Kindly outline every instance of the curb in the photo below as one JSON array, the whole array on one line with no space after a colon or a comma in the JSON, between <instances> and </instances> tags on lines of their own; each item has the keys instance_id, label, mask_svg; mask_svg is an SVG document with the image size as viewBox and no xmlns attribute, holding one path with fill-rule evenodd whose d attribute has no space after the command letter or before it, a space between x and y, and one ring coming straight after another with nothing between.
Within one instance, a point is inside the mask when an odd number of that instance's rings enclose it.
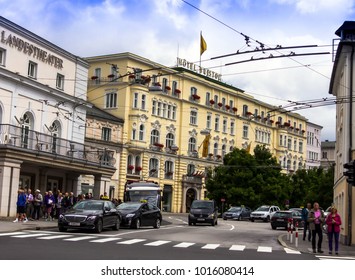
<instances>
[{"instance_id":1,"label":"curb","mask_svg":"<svg viewBox=\"0 0 355 280\"><path fill-rule=\"evenodd\" d=\"M302 250L302 249L294 247L292 247L286 244L287 243L283 241L282 238L288 234L283 234L278 236L278 241L281 246L282 244L282 246L292 250L300 251L302 253L306 253L311 254L311 252Z\"/></svg>"}]
</instances>

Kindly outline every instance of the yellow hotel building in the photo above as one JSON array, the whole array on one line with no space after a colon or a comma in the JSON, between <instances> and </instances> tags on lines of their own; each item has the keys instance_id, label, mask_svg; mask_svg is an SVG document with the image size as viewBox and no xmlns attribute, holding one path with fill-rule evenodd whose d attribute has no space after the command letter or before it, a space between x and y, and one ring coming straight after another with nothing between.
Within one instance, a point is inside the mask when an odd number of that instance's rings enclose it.
<instances>
[{"instance_id":1,"label":"yellow hotel building","mask_svg":"<svg viewBox=\"0 0 355 280\"><path fill-rule=\"evenodd\" d=\"M282 112L272 105L259 101L240 89L222 82L221 75L178 58L176 67L168 67L131 53L120 53L85 58L90 65L89 70L88 101L100 108L124 121L122 139L122 153L120 157L118 186L114 186L115 196L122 199L125 183L131 180L150 180L158 182L163 189L164 204L162 210L170 212L187 212L193 199L203 199L206 195L204 176L206 169L223 163L223 156L234 148L250 148L251 153L257 144L265 144L279 161L285 172L291 172L305 167L306 157L306 118L298 114ZM209 141L207 150L202 153L202 145L207 136Z\"/></svg>"}]
</instances>

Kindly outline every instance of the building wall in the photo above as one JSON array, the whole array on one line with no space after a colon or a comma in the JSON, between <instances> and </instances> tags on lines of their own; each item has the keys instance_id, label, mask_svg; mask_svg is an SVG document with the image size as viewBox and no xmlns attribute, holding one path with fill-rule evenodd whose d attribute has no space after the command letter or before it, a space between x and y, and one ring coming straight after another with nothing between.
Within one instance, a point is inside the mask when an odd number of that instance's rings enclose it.
<instances>
[{"instance_id":1,"label":"building wall","mask_svg":"<svg viewBox=\"0 0 355 280\"><path fill-rule=\"evenodd\" d=\"M307 169L320 167L321 156L321 133L322 127L318 125L308 122L307 125L307 154L306 167Z\"/></svg>"}]
</instances>

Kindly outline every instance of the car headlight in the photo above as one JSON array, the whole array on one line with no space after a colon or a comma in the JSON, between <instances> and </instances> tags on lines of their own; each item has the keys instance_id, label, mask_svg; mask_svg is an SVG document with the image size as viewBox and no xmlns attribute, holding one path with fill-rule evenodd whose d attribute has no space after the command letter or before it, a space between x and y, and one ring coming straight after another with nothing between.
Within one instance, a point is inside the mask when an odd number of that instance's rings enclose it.
<instances>
[{"instance_id":1,"label":"car headlight","mask_svg":"<svg viewBox=\"0 0 355 280\"><path fill-rule=\"evenodd\" d=\"M96 218L96 216L88 216L86 220L89 221L94 221Z\"/></svg>"},{"instance_id":2,"label":"car headlight","mask_svg":"<svg viewBox=\"0 0 355 280\"><path fill-rule=\"evenodd\" d=\"M131 218L135 216L135 214L134 214L130 213L132 214L128 214L127 213L126 218Z\"/></svg>"},{"instance_id":3,"label":"car headlight","mask_svg":"<svg viewBox=\"0 0 355 280\"><path fill-rule=\"evenodd\" d=\"M65 219L65 216L61 214L60 213L59 218L60 220Z\"/></svg>"},{"instance_id":4,"label":"car headlight","mask_svg":"<svg viewBox=\"0 0 355 280\"><path fill-rule=\"evenodd\" d=\"M210 218L214 218L215 217L214 213L212 214L211 214L207 217Z\"/></svg>"}]
</instances>

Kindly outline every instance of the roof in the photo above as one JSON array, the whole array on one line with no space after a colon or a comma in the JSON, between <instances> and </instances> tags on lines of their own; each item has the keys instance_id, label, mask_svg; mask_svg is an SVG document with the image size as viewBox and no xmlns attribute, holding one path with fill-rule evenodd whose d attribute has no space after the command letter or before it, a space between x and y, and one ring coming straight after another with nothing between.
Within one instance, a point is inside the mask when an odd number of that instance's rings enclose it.
<instances>
[{"instance_id":1,"label":"roof","mask_svg":"<svg viewBox=\"0 0 355 280\"><path fill-rule=\"evenodd\" d=\"M355 32L355 21L344 21L344 23L337 29L339 30L336 30L335 34L340 37L342 32L346 31L344 32L346 33L347 31L351 31Z\"/></svg>"},{"instance_id":2,"label":"roof","mask_svg":"<svg viewBox=\"0 0 355 280\"><path fill-rule=\"evenodd\" d=\"M321 148L335 148L336 141L322 141L321 144Z\"/></svg>"},{"instance_id":3,"label":"roof","mask_svg":"<svg viewBox=\"0 0 355 280\"><path fill-rule=\"evenodd\" d=\"M87 116L95 117L117 123L119 123L123 124L124 122L124 120L113 115L105 111L94 106L92 108L88 108L87 111Z\"/></svg>"}]
</instances>

